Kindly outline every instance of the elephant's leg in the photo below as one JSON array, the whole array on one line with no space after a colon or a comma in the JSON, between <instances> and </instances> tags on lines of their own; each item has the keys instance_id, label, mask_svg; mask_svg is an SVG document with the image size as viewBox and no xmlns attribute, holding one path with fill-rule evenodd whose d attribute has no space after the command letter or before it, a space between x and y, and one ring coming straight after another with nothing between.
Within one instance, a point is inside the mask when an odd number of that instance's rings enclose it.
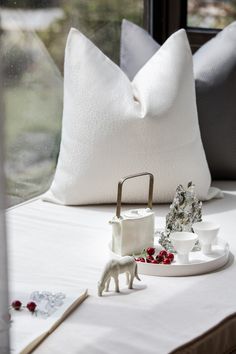
<instances>
[{"instance_id":1,"label":"elephant's leg","mask_svg":"<svg viewBox=\"0 0 236 354\"><path fill-rule=\"evenodd\" d=\"M108 279L106 283L106 287L105 291L108 292L109 291L110 279L112 278L108 278Z\"/></svg>"},{"instance_id":2,"label":"elephant's leg","mask_svg":"<svg viewBox=\"0 0 236 354\"><path fill-rule=\"evenodd\" d=\"M131 289L133 288L133 286L134 274L130 273L130 276L128 288Z\"/></svg>"},{"instance_id":3,"label":"elephant's leg","mask_svg":"<svg viewBox=\"0 0 236 354\"><path fill-rule=\"evenodd\" d=\"M115 285L115 290L116 292L120 292L119 287L119 281L118 276L116 277L114 277Z\"/></svg>"},{"instance_id":4,"label":"elephant's leg","mask_svg":"<svg viewBox=\"0 0 236 354\"><path fill-rule=\"evenodd\" d=\"M126 283L128 286L129 282L129 278L130 280L129 274L130 276L129 272L126 272Z\"/></svg>"}]
</instances>

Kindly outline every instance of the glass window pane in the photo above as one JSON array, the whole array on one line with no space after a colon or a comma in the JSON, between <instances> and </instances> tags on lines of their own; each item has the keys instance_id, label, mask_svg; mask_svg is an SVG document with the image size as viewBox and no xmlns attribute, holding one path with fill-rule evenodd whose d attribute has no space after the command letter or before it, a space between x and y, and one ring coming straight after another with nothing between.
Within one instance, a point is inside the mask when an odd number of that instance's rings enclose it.
<instances>
[{"instance_id":1,"label":"glass window pane","mask_svg":"<svg viewBox=\"0 0 236 354\"><path fill-rule=\"evenodd\" d=\"M13 205L42 193L49 187L55 168L59 150L63 99L63 73L64 51L67 36L70 28L74 27L79 29L113 60L118 63L119 59L120 37L120 25L123 17L143 26L143 0L43 0L39 1L27 0L17 1L1 0L0 11L0 28L2 35L2 48L0 48L4 55L3 69L4 79L5 126L6 158L5 167L7 182L8 205Z\"/></svg>"},{"instance_id":2,"label":"glass window pane","mask_svg":"<svg viewBox=\"0 0 236 354\"><path fill-rule=\"evenodd\" d=\"M216 0L201 0L203 1L195 0L188 0L188 8L187 25L190 27L195 27L206 28L219 29L223 28L235 20L236 20L236 0L222 0L224 1Z\"/></svg>"}]
</instances>

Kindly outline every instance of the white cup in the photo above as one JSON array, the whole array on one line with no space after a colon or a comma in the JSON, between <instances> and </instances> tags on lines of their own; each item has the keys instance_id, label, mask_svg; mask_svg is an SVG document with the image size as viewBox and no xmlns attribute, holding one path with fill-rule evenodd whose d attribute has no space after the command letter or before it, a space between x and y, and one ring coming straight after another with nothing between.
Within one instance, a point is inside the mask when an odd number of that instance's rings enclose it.
<instances>
[{"instance_id":1,"label":"white cup","mask_svg":"<svg viewBox=\"0 0 236 354\"><path fill-rule=\"evenodd\" d=\"M212 245L215 240L220 228L219 224L217 224L213 222L203 221L204 222L199 222L195 223L192 225L194 232L198 235L201 246L201 251L202 249L203 254L210 254L212 251Z\"/></svg>"},{"instance_id":2,"label":"white cup","mask_svg":"<svg viewBox=\"0 0 236 354\"><path fill-rule=\"evenodd\" d=\"M189 262L189 254L190 252L193 248L196 242L198 237L195 233L189 232L174 232L170 234L170 239L173 246L177 253L179 262L181 264L188 264Z\"/></svg>"}]
</instances>

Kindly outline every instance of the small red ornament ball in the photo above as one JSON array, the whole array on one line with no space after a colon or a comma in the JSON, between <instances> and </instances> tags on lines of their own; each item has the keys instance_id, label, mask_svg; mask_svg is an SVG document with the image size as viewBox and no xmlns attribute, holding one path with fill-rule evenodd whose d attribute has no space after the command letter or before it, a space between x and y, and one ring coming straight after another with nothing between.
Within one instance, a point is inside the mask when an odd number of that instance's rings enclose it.
<instances>
[{"instance_id":1,"label":"small red ornament ball","mask_svg":"<svg viewBox=\"0 0 236 354\"><path fill-rule=\"evenodd\" d=\"M33 311L34 313L37 306L35 302L29 302L29 304L28 302L26 306L29 311L33 313Z\"/></svg>"},{"instance_id":2,"label":"small red ornament ball","mask_svg":"<svg viewBox=\"0 0 236 354\"><path fill-rule=\"evenodd\" d=\"M147 254L151 256L153 256L155 252L155 248L151 247L150 247L146 249Z\"/></svg>"},{"instance_id":3,"label":"small red ornament ball","mask_svg":"<svg viewBox=\"0 0 236 354\"><path fill-rule=\"evenodd\" d=\"M154 259L150 262L153 264L158 264L158 261Z\"/></svg>"},{"instance_id":4,"label":"small red ornament ball","mask_svg":"<svg viewBox=\"0 0 236 354\"><path fill-rule=\"evenodd\" d=\"M11 305L12 307L13 308L18 311L19 310L21 309L22 303L18 300L14 300Z\"/></svg>"},{"instance_id":5,"label":"small red ornament ball","mask_svg":"<svg viewBox=\"0 0 236 354\"><path fill-rule=\"evenodd\" d=\"M167 258L169 258L171 261L171 263L174 259L174 254L172 253L168 253Z\"/></svg>"},{"instance_id":6,"label":"small red ornament ball","mask_svg":"<svg viewBox=\"0 0 236 354\"><path fill-rule=\"evenodd\" d=\"M147 263L151 263L154 259L154 257L150 255L147 255L146 260Z\"/></svg>"},{"instance_id":7,"label":"small red ornament ball","mask_svg":"<svg viewBox=\"0 0 236 354\"><path fill-rule=\"evenodd\" d=\"M166 256L167 258L167 251L163 250L159 252L159 256L161 256L165 258Z\"/></svg>"},{"instance_id":8,"label":"small red ornament ball","mask_svg":"<svg viewBox=\"0 0 236 354\"><path fill-rule=\"evenodd\" d=\"M165 264L171 264L171 260L169 258L165 258L162 263Z\"/></svg>"},{"instance_id":9,"label":"small red ornament ball","mask_svg":"<svg viewBox=\"0 0 236 354\"><path fill-rule=\"evenodd\" d=\"M164 257L160 255L159 254L156 258L157 262L160 263L164 260Z\"/></svg>"}]
</instances>

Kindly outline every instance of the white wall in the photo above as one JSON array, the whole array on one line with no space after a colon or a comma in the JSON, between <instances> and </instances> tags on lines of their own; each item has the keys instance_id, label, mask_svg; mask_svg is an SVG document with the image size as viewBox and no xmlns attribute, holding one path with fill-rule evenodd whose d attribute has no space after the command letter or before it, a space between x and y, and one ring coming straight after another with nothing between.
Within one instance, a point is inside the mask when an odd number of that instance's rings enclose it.
<instances>
[{"instance_id":1,"label":"white wall","mask_svg":"<svg viewBox=\"0 0 236 354\"><path fill-rule=\"evenodd\" d=\"M1 33L0 36L0 354L9 354L9 342L8 325L9 321L8 316L8 305L7 274L7 265L6 238L5 215L4 189L4 182L3 159L3 120L4 112L3 101L3 96L1 72L2 63L1 52Z\"/></svg>"}]
</instances>

